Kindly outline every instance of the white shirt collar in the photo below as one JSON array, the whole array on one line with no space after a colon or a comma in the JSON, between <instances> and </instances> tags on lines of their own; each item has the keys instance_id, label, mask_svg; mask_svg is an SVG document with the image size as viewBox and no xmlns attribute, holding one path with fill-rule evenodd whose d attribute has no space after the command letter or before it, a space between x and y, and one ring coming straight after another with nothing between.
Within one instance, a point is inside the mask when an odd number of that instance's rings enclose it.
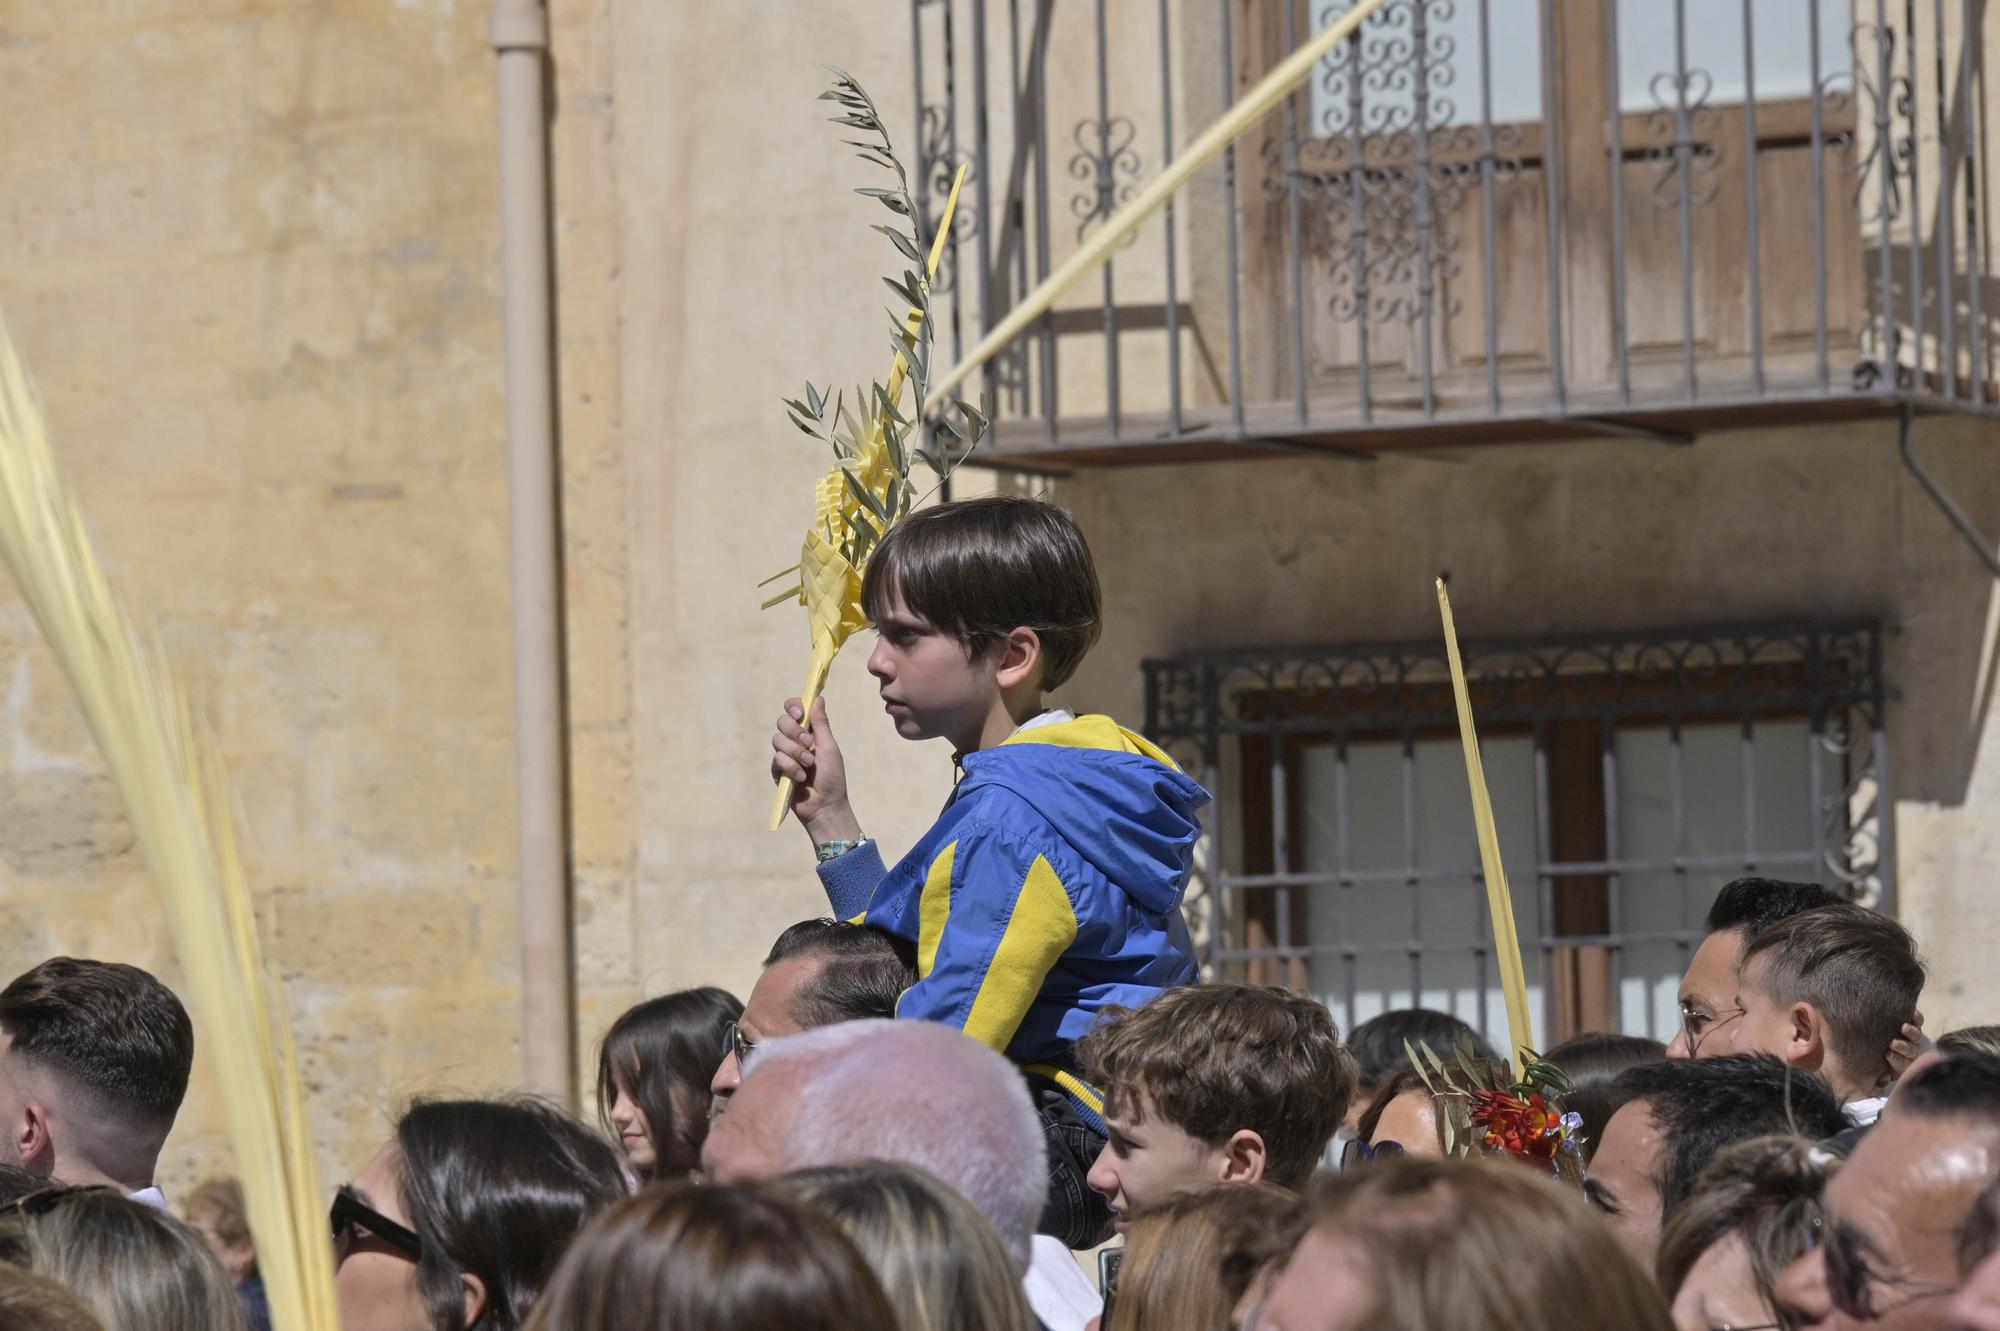
<instances>
[{"instance_id":1,"label":"white shirt collar","mask_svg":"<svg viewBox=\"0 0 2000 1331\"><path fill-rule=\"evenodd\" d=\"M1882 1096L1851 1101L1842 1107L1844 1115L1854 1127L1868 1127L1876 1122L1887 1102L1888 1097Z\"/></svg>"},{"instance_id":2,"label":"white shirt collar","mask_svg":"<svg viewBox=\"0 0 2000 1331\"><path fill-rule=\"evenodd\" d=\"M1047 710L1017 727L1013 734L1018 735L1025 732L1047 726L1071 722L1076 719L1074 714L1064 709L1057 708Z\"/></svg>"},{"instance_id":3,"label":"white shirt collar","mask_svg":"<svg viewBox=\"0 0 2000 1331\"><path fill-rule=\"evenodd\" d=\"M162 1211L168 1211L167 1202L161 1189L156 1186L149 1187L127 1194L129 1199Z\"/></svg>"}]
</instances>

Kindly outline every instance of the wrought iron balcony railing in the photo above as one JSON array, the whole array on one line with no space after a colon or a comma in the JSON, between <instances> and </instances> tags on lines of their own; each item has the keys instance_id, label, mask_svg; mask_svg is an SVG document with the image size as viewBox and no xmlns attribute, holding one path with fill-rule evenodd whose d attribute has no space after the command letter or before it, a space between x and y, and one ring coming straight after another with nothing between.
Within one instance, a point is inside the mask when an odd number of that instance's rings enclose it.
<instances>
[{"instance_id":1,"label":"wrought iron balcony railing","mask_svg":"<svg viewBox=\"0 0 2000 1331\"><path fill-rule=\"evenodd\" d=\"M1292 452L1368 456L1381 449L1609 434L1682 442L1705 430L1792 421L1953 412L1997 414L1986 178L1987 0L1391 0L1282 107L1206 171L1107 268L986 369L999 420L991 462L1045 469ZM961 213L938 306L947 346L967 347L1243 89L1349 5L1341 0L913 0L924 209L935 215L954 166L971 162L971 207Z\"/></svg>"}]
</instances>

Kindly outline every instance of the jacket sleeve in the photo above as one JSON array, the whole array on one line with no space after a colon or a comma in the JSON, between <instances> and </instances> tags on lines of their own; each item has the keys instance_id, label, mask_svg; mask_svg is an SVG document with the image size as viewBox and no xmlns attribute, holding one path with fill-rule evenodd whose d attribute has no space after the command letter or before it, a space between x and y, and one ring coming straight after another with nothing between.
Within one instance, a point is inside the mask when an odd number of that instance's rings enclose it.
<instances>
[{"instance_id":1,"label":"jacket sleeve","mask_svg":"<svg viewBox=\"0 0 2000 1331\"><path fill-rule=\"evenodd\" d=\"M887 873L878 845L871 839L856 848L819 865L817 873L831 905L834 918L858 923L864 915L881 881Z\"/></svg>"},{"instance_id":2,"label":"jacket sleeve","mask_svg":"<svg viewBox=\"0 0 2000 1331\"><path fill-rule=\"evenodd\" d=\"M897 1016L931 1020L954 1026L998 1051L1008 1048L1054 965L1076 940L1078 923L1070 892L1048 859L1029 841L990 826L968 825L941 850L928 869L920 901L916 984L902 996Z\"/></svg>"}]
</instances>

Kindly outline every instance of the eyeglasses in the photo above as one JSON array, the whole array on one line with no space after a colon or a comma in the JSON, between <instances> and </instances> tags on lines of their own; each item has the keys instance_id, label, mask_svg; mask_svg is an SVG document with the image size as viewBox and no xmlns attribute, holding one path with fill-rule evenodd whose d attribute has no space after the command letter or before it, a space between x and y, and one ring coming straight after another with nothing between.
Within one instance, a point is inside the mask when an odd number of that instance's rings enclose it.
<instances>
[{"instance_id":1,"label":"eyeglasses","mask_svg":"<svg viewBox=\"0 0 2000 1331\"><path fill-rule=\"evenodd\" d=\"M722 1054L725 1059L734 1054L740 1061L746 1061L758 1044L742 1032L737 1022L731 1021L724 1026L722 1044Z\"/></svg>"},{"instance_id":2,"label":"eyeglasses","mask_svg":"<svg viewBox=\"0 0 2000 1331\"><path fill-rule=\"evenodd\" d=\"M1712 1015L1695 1007L1686 1000L1682 1000L1680 1007L1681 1029L1691 1058L1698 1052L1701 1041L1724 1025L1744 1015L1746 1010L1741 1007L1723 1009Z\"/></svg>"},{"instance_id":3,"label":"eyeglasses","mask_svg":"<svg viewBox=\"0 0 2000 1331\"><path fill-rule=\"evenodd\" d=\"M364 1231L414 1261L420 1260L422 1253L421 1238L416 1232L383 1215L363 1201L348 1186L337 1189L330 1211L330 1223L337 1257L344 1257L349 1249L356 1230Z\"/></svg>"},{"instance_id":4,"label":"eyeglasses","mask_svg":"<svg viewBox=\"0 0 2000 1331\"><path fill-rule=\"evenodd\" d=\"M1828 1300L1844 1316L1863 1321L1878 1319L1908 1304L1957 1293L1957 1284L1892 1277L1872 1271L1853 1232L1836 1223L1821 1244ZM1874 1296L1875 1287L1901 1291L1906 1296L1884 1306L1878 1306Z\"/></svg>"},{"instance_id":5,"label":"eyeglasses","mask_svg":"<svg viewBox=\"0 0 2000 1331\"><path fill-rule=\"evenodd\" d=\"M1405 1149L1401 1144L1392 1140L1386 1140L1373 1144L1356 1137L1345 1144L1341 1153L1340 1168L1344 1171L1378 1158L1397 1157L1405 1155Z\"/></svg>"}]
</instances>

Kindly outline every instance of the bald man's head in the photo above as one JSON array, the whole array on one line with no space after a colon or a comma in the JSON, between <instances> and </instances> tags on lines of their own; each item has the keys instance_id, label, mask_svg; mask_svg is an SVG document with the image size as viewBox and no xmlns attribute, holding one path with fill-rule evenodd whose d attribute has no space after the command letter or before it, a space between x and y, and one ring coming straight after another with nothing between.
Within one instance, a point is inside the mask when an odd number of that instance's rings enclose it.
<instances>
[{"instance_id":1,"label":"bald man's head","mask_svg":"<svg viewBox=\"0 0 2000 1331\"><path fill-rule=\"evenodd\" d=\"M881 1159L922 1166L956 1189L996 1225L1016 1259L1024 1264L1045 1196L1047 1165L1042 1130L1021 1075L1004 1057L953 1029L928 1022L878 1021L849 1022L777 1040L754 1054L728 1114L720 1117L704 1148L704 1164L720 1179L767 1176L807 1167Z\"/></svg>"}]
</instances>

